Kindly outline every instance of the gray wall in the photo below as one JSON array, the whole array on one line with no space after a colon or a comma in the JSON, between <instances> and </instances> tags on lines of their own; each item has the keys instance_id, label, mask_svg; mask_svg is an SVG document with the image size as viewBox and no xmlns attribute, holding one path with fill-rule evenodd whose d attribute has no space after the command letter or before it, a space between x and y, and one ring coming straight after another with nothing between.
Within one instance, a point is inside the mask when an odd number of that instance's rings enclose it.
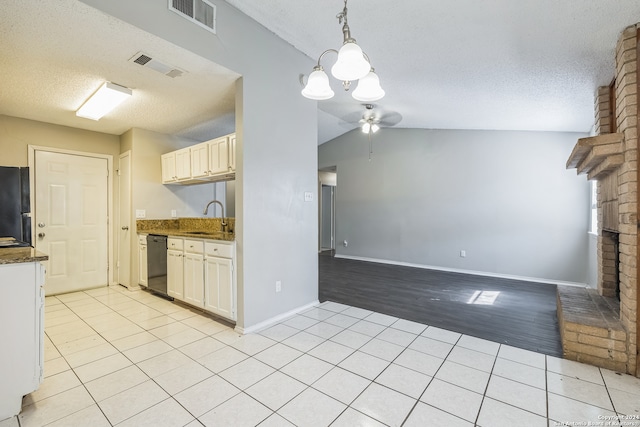
<instances>
[{"instance_id":1,"label":"gray wall","mask_svg":"<svg viewBox=\"0 0 640 427\"><path fill-rule=\"evenodd\" d=\"M224 192L225 183L210 183L195 185L163 185L160 156L171 151L197 144L199 142L158 133L142 129L135 128L130 130L121 136L123 152L130 148L132 155L132 218L135 218L135 211L141 209L146 211L146 219L162 219L171 218L171 210L176 210L177 217L203 217L203 211L207 202L215 198L225 203ZM215 212L216 217L221 214L219 207ZM212 217L212 209L207 216Z\"/></svg>"},{"instance_id":2,"label":"gray wall","mask_svg":"<svg viewBox=\"0 0 640 427\"><path fill-rule=\"evenodd\" d=\"M81 0L90 5L236 72L242 75L236 93L237 169L236 178L236 227L238 294L238 327L249 328L267 320L317 300L318 269L317 264L318 227L317 186L317 104L302 97L298 75L311 69L314 64L311 60L264 28L223 1L213 1L217 6L217 35L206 31L168 10L168 2L155 0ZM304 202L304 191L315 193L314 202ZM282 281L282 292L275 294L275 283Z\"/></svg>"},{"instance_id":3,"label":"gray wall","mask_svg":"<svg viewBox=\"0 0 640 427\"><path fill-rule=\"evenodd\" d=\"M576 176L575 170L565 170L565 162L578 138L586 135L574 133L402 129L383 129L374 136L372 161L368 161L368 144L365 135L356 130L319 146L319 169L337 166L336 235L338 255L367 258L444 268L558 281L586 283L588 273L588 244L589 186L584 176ZM460 257L460 250L466 251L466 258ZM342 245L343 239L348 241L347 248Z\"/></svg>"}]
</instances>

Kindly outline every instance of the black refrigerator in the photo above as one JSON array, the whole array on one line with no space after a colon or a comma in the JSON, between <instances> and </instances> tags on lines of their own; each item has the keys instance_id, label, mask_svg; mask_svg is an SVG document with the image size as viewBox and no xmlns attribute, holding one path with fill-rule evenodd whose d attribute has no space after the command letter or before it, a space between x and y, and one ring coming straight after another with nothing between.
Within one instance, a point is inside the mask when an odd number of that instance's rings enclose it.
<instances>
[{"instance_id":1,"label":"black refrigerator","mask_svg":"<svg viewBox=\"0 0 640 427\"><path fill-rule=\"evenodd\" d=\"M12 237L18 241L24 243L26 247L31 245L30 191L29 178L29 167L6 167L0 166L0 238Z\"/></svg>"}]
</instances>

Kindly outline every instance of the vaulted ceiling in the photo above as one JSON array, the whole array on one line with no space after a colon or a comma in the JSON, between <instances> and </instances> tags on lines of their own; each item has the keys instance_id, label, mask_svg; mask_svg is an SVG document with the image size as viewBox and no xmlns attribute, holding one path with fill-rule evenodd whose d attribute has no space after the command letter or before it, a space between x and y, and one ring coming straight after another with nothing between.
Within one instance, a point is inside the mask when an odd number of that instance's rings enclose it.
<instances>
[{"instance_id":1,"label":"vaulted ceiling","mask_svg":"<svg viewBox=\"0 0 640 427\"><path fill-rule=\"evenodd\" d=\"M588 132L593 124L593 103L596 87L609 84L613 76L615 43L622 29L640 21L640 3L636 0L538 0L532 3L503 0L409 1L349 0L349 22L353 36L369 56L388 95L376 103L376 109L403 117L396 127L456 129L496 129ZM203 140L211 137L214 132L233 131L234 83L239 75L74 0L4 0L0 17L0 78L0 113L20 117L115 134L136 127ZM326 49L340 47L343 35L335 15L345 6L342 0L304 1L296 0L226 0L314 60ZM319 101L319 144L354 128L365 108L341 89L339 81L331 80L336 96L330 101ZM75 117L74 111L105 79L135 89L137 99L96 123ZM187 71L184 76L173 79L128 61L138 52L146 53L167 64ZM328 70L334 59L328 54L322 62ZM311 68L298 73L309 75Z\"/></svg>"}]
</instances>

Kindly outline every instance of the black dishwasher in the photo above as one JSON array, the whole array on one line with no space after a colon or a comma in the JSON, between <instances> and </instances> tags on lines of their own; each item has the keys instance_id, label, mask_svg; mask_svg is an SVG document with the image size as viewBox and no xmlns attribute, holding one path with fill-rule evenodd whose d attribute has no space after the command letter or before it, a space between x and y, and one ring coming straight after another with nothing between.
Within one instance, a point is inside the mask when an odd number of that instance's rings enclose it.
<instances>
[{"instance_id":1,"label":"black dishwasher","mask_svg":"<svg viewBox=\"0 0 640 427\"><path fill-rule=\"evenodd\" d=\"M148 289L164 296L168 296L167 291L167 236L157 235L150 235L147 236L147 261L148 283Z\"/></svg>"}]
</instances>

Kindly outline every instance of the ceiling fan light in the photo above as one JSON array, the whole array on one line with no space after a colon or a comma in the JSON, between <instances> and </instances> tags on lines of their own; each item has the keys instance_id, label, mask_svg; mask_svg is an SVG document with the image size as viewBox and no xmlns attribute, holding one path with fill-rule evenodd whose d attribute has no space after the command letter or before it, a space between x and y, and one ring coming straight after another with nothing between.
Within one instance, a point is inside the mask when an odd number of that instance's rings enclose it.
<instances>
[{"instance_id":1,"label":"ceiling fan light","mask_svg":"<svg viewBox=\"0 0 640 427\"><path fill-rule=\"evenodd\" d=\"M385 96L385 92L380 85L379 78L372 68L371 71L359 80L358 85L352 94L352 97L357 100L363 102L371 102L379 100Z\"/></svg>"},{"instance_id":2,"label":"ceiling fan light","mask_svg":"<svg viewBox=\"0 0 640 427\"><path fill-rule=\"evenodd\" d=\"M338 58L336 62L332 67L331 72L334 77L342 81L354 81L362 78L370 71L371 66L365 58L361 48L353 41L347 41L340 49L338 53Z\"/></svg>"},{"instance_id":3,"label":"ceiling fan light","mask_svg":"<svg viewBox=\"0 0 640 427\"><path fill-rule=\"evenodd\" d=\"M306 86L304 88L301 93L305 98L316 100L326 100L333 97L334 93L330 86L328 77L322 68L315 67L313 72L309 75Z\"/></svg>"},{"instance_id":4,"label":"ceiling fan light","mask_svg":"<svg viewBox=\"0 0 640 427\"><path fill-rule=\"evenodd\" d=\"M373 123L371 126L371 131L372 133L376 133L380 128L376 123Z\"/></svg>"},{"instance_id":5,"label":"ceiling fan light","mask_svg":"<svg viewBox=\"0 0 640 427\"><path fill-rule=\"evenodd\" d=\"M369 133L372 128L371 124L368 122L366 122L362 124L362 128L361 129L363 133Z\"/></svg>"}]
</instances>

